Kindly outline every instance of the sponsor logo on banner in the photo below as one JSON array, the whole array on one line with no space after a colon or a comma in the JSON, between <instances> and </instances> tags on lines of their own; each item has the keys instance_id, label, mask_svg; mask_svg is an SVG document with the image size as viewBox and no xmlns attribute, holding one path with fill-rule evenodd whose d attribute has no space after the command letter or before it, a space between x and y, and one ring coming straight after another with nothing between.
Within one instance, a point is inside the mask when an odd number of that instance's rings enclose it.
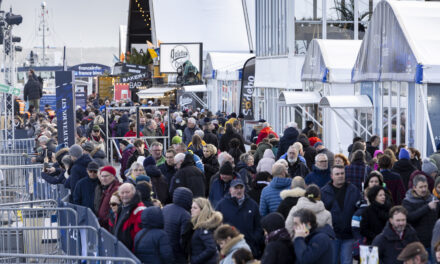
<instances>
[{"instance_id":1,"label":"sponsor logo on banner","mask_svg":"<svg viewBox=\"0 0 440 264\"><path fill-rule=\"evenodd\" d=\"M59 143L63 143L65 147L69 147L75 143L75 119L76 121L75 112L75 99L73 85L72 86L73 79L73 75L72 71L55 71L56 93L56 111L57 123L58 137Z\"/></svg>"},{"instance_id":2,"label":"sponsor logo on banner","mask_svg":"<svg viewBox=\"0 0 440 264\"><path fill-rule=\"evenodd\" d=\"M190 54L188 50L185 46L181 45L177 45L171 50L170 57L171 63L175 70L176 68L176 70L181 66L182 66L185 61L190 60Z\"/></svg>"},{"instance_id":3,"label":"sponsor logo on banner","mask_svg":"<svg viewBox=\"0 0 440 264\"><path fill-rule=\"evenodd\" d=\"M240 111L244 116L244 120L254 120L254 112L253 101L252 97L254 92L255 66L255 56L246 62L243 68L240 99Z\"/></svg>"}]
</instances>

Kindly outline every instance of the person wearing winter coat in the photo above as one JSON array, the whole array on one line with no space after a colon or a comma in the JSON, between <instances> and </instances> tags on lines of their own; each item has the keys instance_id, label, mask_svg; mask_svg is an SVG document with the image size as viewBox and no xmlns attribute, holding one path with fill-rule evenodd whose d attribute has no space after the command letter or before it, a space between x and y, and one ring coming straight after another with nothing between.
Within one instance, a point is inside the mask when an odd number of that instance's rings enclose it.
<instances>
[{"instance_id":1,"label":"person wearing winter coat","mask_svg":"<svg viewBox=\"0 0 440 264\"><path fill-rule=\"evenodd\" d=\"M244 153L241 149L240 151L240 144L238 139L234 138L229 142L229 148L228 153L232 156L234 160L234 164L236 164L237 165L240 160L240 156Z\"/></svg>"},{"instance_id":2,"label":"person wearing winter coat","mask_svg":"<svg viewBox=\"0 0 440 264\"><path fill-rule=\"evenodd\" d=\"M217 157L217 148L212 144L207 144L207 145L203 147L203 156L202 161L204 165L205 185L206 191L209 192L210 188L211 177L216 174L219 170L219 163Z\"/></svg>"},{"instance_id":3,"label":"person wearing winter coat","mask_svg":"<svg viewBox=\"0 0 440 264\"><path fill-rule=\"evenodd\" d=\"M332 226L332 216L330 212L325 209L324 204L321 200L321 193L319 188L316 184L312 184L306 187L304 197L299 198L297 204L293 206L289 213L285 223L286 228L293 237L294 233L294 227L293 216L296 211L303 209L307 209L311 211L315 214L318 227L322 227L326 225Z\"/></svg>"},{"instance_id":4,"label":"person wearing winter coat","mask_svg":"<svg viewBox=\"0 0 440 264\"><path fill-rule=\"evenodd\" d=\"M195 131L201 129L197 126L196 121L193 117L189 117L187 122L187 126L183 131L182 139L186 146L188 146L188 145L191 141Z\"/></svg>"},{"instance_id":5,"label":"person wearing winter coat","mask_svg":"<svg viewBox=\"0 0 440 264\"><path fill-rule=\"evenodd\" d=\"M428 189L428 185L426 177L423 175L417 175L413 180L413 188L408 190L405 198L401 204L407 209L408 213L407 219L409 224L411 224L417 232L420 241L426 248L430 247L432 236L432 231L439 214L439 209L438 200L432 195Z\"/></svg>"},{"instance_id":6,"label":"person wearing winter coat","mask_svg":"<svg viewBox=\"0 0 440 264\"><path fill-rule=\"evenodd\" d=\"M122 118L119 118L117 126L116 135L118 137L125 137L126 134L129 130L130 123L129 118L127 114L124 114L120 117Z\"/></svg>"},{"instance_id":7,"label":"person wearing winter coat","mask_svg":"<svg viewBox=\"0 0 440 264\"><path fill-rule=\"evenodd\" d=\"M298 138L298 143L299 141L302 145L304 154L305 161L306 159L306 164L309 169L315 164L315 157L317 154L317 153L316 149L312 146L310 146L310 143L306 135L300 135Z\"/></svg>"},{"instance_id":8,"label":"person wearing winter coat","mask_svg":"<svg viewBox=\"0 0 440 264\"><path fill-rule=\"evenodd\" d=\"M291 210L297 203L300 198L304 196L306 186L304 180L301 176L297 176L292 179L291 187L290 189L281 191L280 196L282 198L282 202L280 204L277 209L277 212L281 213L286 220Z\"/></svg>"},{"instance_id":9,"label":"person wearing winter coat","mask_svg":"<svg viewBox=\"0 0 440 264\"><path fill-rule=\"evenodd\" d=\"M374 186L367 189L367 197L370 204L363 212L361 216L360 227L360 234L366 238L366 244L370 245L376 236L381 233L386 224L388 220L388 213L390 206L386 200L386 196L385 189L381 186Z\"/></svg>"},{"instance_id":10,"label":"person wearing winter coat","mask_svg":"<svg viewBox=\"0 0 440 264\"><path fill-rule=\"evenodd\" d=\"M315 150L316 148L317 154L318 154L322 153L327 155L329 167L333 167L334 163L334 153L330 151L330 150L326 148L322 142L316 142L314 145Z\"/></svg>"},{"instance_id":11,"label":"person wearing winter coat","mask_svg":"<svg viewBox=\"0 0 440 264\"><path fill-rule=\"evenodd\" d=\"M135 148L135 150L128 160L127 164L127 168L130 168L133 163L137 161L140 156L142 156L145 158L147 158L150 154L146 148L145 150L145 144L143 140L141 139L136 139L133 144Z\"/></svg>"},{"instance_id":12,"label":"person wearing winter coat","mask_svg":"<svg viewBox=\"0 0 440 264\"><path fill-rule=\"evenodd\" d=\"M135 122L132 122L129 127L129 130L122 136L125 137L130 138L137 137L137 127ZM143 137L144 136L142 132L143 131L139 131L139 137Z\"/></svg>"},{"instance_id":13,"label":"person wearing winter coat","mask_svg":"<svg viewBox=\"0 0 440 264\"><path fill-rule=\"evenodd\" d=\"M94 197L94 211L96 215L101 226L109 230L108 224L110 205L109 207L109 202L114 192L116 192L121 184L116 177L116 171L114 167L110 166L106 166L100 169L98 177L100 182L95 188Z\"/></svg>"},{"instance_id":14,"label":"person wearing winter coat","mask_svg":"<svg viewBox=\"0 0 440 264\"><path fill-rule=\"evenodd\" d=\"M135 149L134 145L125 140L120 140L119 144L121 152L122 152L122 157L120 161L120 166L121 164L120 171L120 175L123 181L126 179L125 172L128 168L127 166L129 158L134 153L136 149Z\"/></svg>"},{"instance_id":15,"label":"person wearing winter coat","mask_svg":"<svg viewBox=\"0 0 440 264\"><path fill-rule=\"evenodd\" d=\"M228 161L226 161L220 169L219 173L219 177L215 179L212 183L210 187L209 195L209 199L211 203L214 207L217 206L218 202L224 198L227 193L228 195L231 181L240 177L233 171L232 164Z\"/></svg>"},{"instance_id":16,"label":"person wearing winter coat","mask_svg":"<svg viewBox=\"0 0 440 264\"><path fill-rule=\"evenodd\" d=\"M265 138L269 137L270 134L274 135L276 138L280 138L278 136L269 124L270 123L267 122L263 123L263 128L258 135L258 137L256 143L257 145Z\"/></svg>"},{"instance_id":17,"label":"person wearing winter coat","mask_svg":"<svg viewBox=\"0 0 440 264\"><path fill-rule=\"evenodd\" d=\"M234 259L233 261L232 255L238 250L243 248L247 250L251 251L251 249L244 238L244 235L239 232L235 227L228 224L223 224L216 229L214 233L214 238L221 250L220 253L220 259L219 264L235 264Z\"/></svg>"},{"instance_id":18,"label":"person wearing winter coat","mask_svg":"<svg viewBox=\"0 0 440 264\"><path fill-rule=\"evenodd\" d=\"M78 181L83 178L88 176L87 172L87 168L88 164L92 161L92 158L87 154L83 154L83 150L80 145L75 144L71 146L69 150L69 154L73 162L73 164L70 170L70 174L69 178L65 181L64 186L69 189L70 189L73 194Z\"/></svg>"},{"instance_id":19,"label":"person wearing winter coat","mask_svg":"<svg viewBox=\"0 0 440 264\"><path fill-rule=\"evenodd\" d=\"M296 122L291 122L287 124L287 128L284 130L283 135L280 139L279 146L276 158L278 160L281 156L287 152L288 148L296 142L298 138L299 134L298 129L297 131L297 126Z\"/></svg>"},{"instance_id":20,"label":"person wearing winter coat","mask_svg":"<svg viewBox=\"0 0 440 264\"><path fill-rule=\"evenodd\" d=\"M177 264L182 263L187 263L187 257L181 242L181 238L184 231L188 225L191 220L191 216L189 212L192 205L193 195L190 189L183 187L179 187L174 191L173 196L173 203L167 205L163 208L164 224L164 229L168 236L171 243L172 248L175 261L173 261Z\"/></svg>"},{"instance_id":21,"label":"person wearing winter coat","mask_svg":"<svg viewBox=\"0 0 440 264\"><path fill-rule=\"evenodd\" d=\"M246 191L249 191L251 188L252 182L254 178L256 173L254 163L254 159L252 155L248 153L246 153L241 155L240 160L236 165L235 169L238 173L245 184Z\"/></svg>"},{"instance_id":22,"label":"person wearing winter coat","mask_svg":"<svg viewBox=\"0 0 440 264\"><path fill-rule=\"evenodd\" d=\"M269 185L269 184L273 177L272 176L269 172L258 172L252 182L252 186L251 190L247 192L247 193L252 200L253 200L258 204L260 203L261 193L264 188Z\"/></svg>"},{"instance_id":23,"label":"person wearing winter coat","mask_svg":"<svg viewBox=\"0 0 440 264\"><path fill-rule=\"evenodd\" d=\"M257 258L261 255L261 249L263 238L263 233L260 224L260 215L258 205L245 194L244 185L243 181L239 178L232 181L229 190L230 193L217 204L216 211L223 213L223 222L235 226L244 236L248 245L251 247L253 255Z\"/></svg>"},{"instance_id":24,"label":"person wearing winter coat","mask_svg":"<svg viewBox=\"0 0 440 264\"><path fill-rule=\"evenodd\" d=\"M217 264L218 254L216 244L213 234L216 228L222 224L223 217L221 213L214 211L209 201L205 198L198 198L194 199L191 210L191 220L193 231L191 241L190 260L191 264Z\"/></svg>"},{"instance_id":25,"label":"person wearing winter coat","mask_svg":"<svg viewBox=\"0 0 440 264\"><path fill-rule=\"evenodd\" d=\"M254 154L254 163L257 164L258 164L261 159L264 158L264 154L267 149L268 149L272 150L273 146L269 143L269 139L263 139L263 141L258 144L256 152Z\"/></svg>"},{"instance_id":26,"label":"person wearing winter coat","mask_svg":"<svg viewBox=\"0 0 440 264\"><path fill-rule=\"evenodd\" d=\"M272 150L270 149L266 149L264 152L263 158L259 161L257 166L256 170L257 174L259 172L265 171L271 173L273 164L275 163L275 157Z\"/></svg>"},{"instance_id":27,"label":"person wearing winter coat","mask_svg":"<svg viewBox=\"0 0 440 264\"><path fill-rule=\"evenodd\" d=\"M349 165L345 167L345 173L347 182L349 182L354 185L358 188L359 192L363 191L363 187L362 184L365 180L366 177L370 174L371 170L371 168L366 164L365 157L365 152L361 150L358 150L353 153L352 152L352 157L351 161Z\"/></svg>"},{"instance_id":28,"label":"person wearing winter coat","mask_svg":"<svg viewBox=\"0 0 440 264\"><path fill-rule=\"evenodd\" d=\"M162 174L160 170L153 164L154 165L149 164L145 169L146 174L151 178L152 188L152 190L154 194L154 198L156 198L163 204L164 204L168 203L170 199L169 196L169 187L165 178ZM151 157L147 158L148 159Z\"/></svg>"},{"instance_id":29,"label":"person wearing winter coat","mask_svg":"<svg viewBox=\"0 0 440 264\"><path fill-rule=\"evenodd\" d=\"M224 151L229 152L230 148L229 143L231 140L235 138L236 139L239 141L239 148L241 152L245 153L246 151L245 147L244 146L244 142L241 136L236 132L234 130L231 124L227 124L226 127L226 132L224 133L220 139L219 143L219 147L220 151Z\"/></svg>"},{"instance_id":30,"label":"person wearing winter coat","mask_svg":"<svg viewBox=\"0 0 440 264\"><path fill-rule=\"evenodd\" d=\"M73 203L90 208L93 212L94 208L94 196L96 187L99 183L98 175L99 165L93 161L88 164L87 169L88 177L85 177L78 181L73 194Z\"/></svg>"},{"instance_id":31,"label":"person wearing winter coat","mask_svg":"<svg viewBox=\"0 0 440 264\"><path fill-rule=\"evenodd\" d=\"M299 209L293 216L293 223L295 235L293 241L297 263L317 264L338 263L329 261L334 259L334 253L333 246L335 234L329 225L319 228L317 223L315 214L311 210L305 209Z\"/></svg>"},{"instance_id":32,"label":"person wearing winter coat","mask_svg":"<svg viewBox=\"0 0 440 264\"><path fill-rule=\"evenodd\" d=\"M440 144L439 142L436 146L436 152L430 155L432 156L429 156L429 159L433 161L433 163L437 166L435 167L440 168Z\"/></svg>"},{"instance_id":33,"label":"person wearing winter coat","mask_svg":"<svg viewBox=\"0 0 440 264\"><path fill-rule=\"evenodd\" d=\"M331 181L324 186L321 190L321 198L324 203L325 208L331 213L333 226L336 235L336 239L334 242L334 254L333 263L337 263L339 259L343 263L352 263L352 249L354 241L351 226L351 220L353 215L356 210L356 204L361 198L360 192L358 190L354 185L345 181L345 168L342 166L333 166L331 173Z\"/></svg>"},{"instance_id":34,"label":"person wearing winter coat","mask_svg":"<svg viewBox=\"0 0 440 264\"><path fill-rule=\"evenodd\" d=\"M331 180L330 175L330 169L328 166L328 159L326 155L324 154L317 154L315 160L316 158L316 164L312 166L312 172L309 173L305 178L305 183L308 184L312 184L312 183L317 185L321 188L323 187Z\"/></svg>"},{"instance_id":35,"label":"person wearing winter coat","mask_svg":"<svg viewBox=\"0 0 440 264\"><path fill-rule=\"evenodd\" d=\"M195 165L193 155L189 153L187 154L179 153L174 157L175 164L177 171L171 181L169 195L173 195L174 190L179 187L185 187L190 189L195 197L205 197L205 177L203 173Z\"/></svg>"},{"instance_id":36,"label":"person wearing winter coat","mask_svg":"<svg viewBox=\"0 0 440 264\"><path fill-rule=\"evenodd\" d=\"M378 247L380 263L385 264L401 264L404 262L397 261L397 257L406 246L411 243L419 240L416 232L406 220L408 212L403 206L395 206L390 209L389 215L389 219L385 227L381 233L373 240L372 245Z\"/></svg>"},{"instance_id":37,"label":"person wearing winter coat","mask_svg":"<svg viewBox=\"0 0 440 264\"><path fill-rule=\"evenodd\" d=\"M122 205L119 210L117 216L115 226L113 230L113 235L120 241L129 249L133 251L134 249L134 240L136 235L141 229L141 217L142 211L146 209L146 207L141 200L136 190L134 185L130 183L125 183L118 187L118 192L122 201Z\"/></svg>"},{"instance_id":38,"label":"person wearing winter coat","mask_svg":"<svg viewBox=\"0 0 440 264\"><path fill-rule=\"evenodd\" d=\"M286 264L295 263L295 253L289 232L285 228L284 224L285 218L279 213L275 212L267 215L261 219L261 224L262 228L265 233L266 241L266 246L263 254L261 260L262 263L267 264Z\"/></svg>"},{"instance_id":39,"label":"person wearing winter coat","mask_svg":"<svg viewBox=\"0 0 440 264\"><path fill-rule=\"evenodd\" d=\"M204 134L203 139L207 144L213 144L217 149L219 144L217 136L213 133L212 132L213 128L214 130L214 126L211 122L208 116L204 120L203 130Z\"/></svg>"},{"instance_id":40,"label":"person wearing winter coat","mask_svg":"<svg viewBox=\"0 0 440 264\"><path fill-rule=\"evenodd\" d=\"M288 164L288 169L289 177L292 178L296 176L300 176L304 178L309 174L309 170L304 163L300 160L298 156L298 152L297 148L293 145L288 148L287 154L285 158Z\"/></svg>"},{"instance_id":41,"label":"person wearing winter coat","mask_svg":"<svg viewBox=\"0 0 440 264\"><path fill-rule=\"evenodd\" d=\"M169 186L171 180L174 175L176 171L174 164L174 158L176 154L176 151L173 149L167 149L165 156L166 161L163 164L158 166L158 167L162 173L165 177Z\"/></svg>"},{"instance_id":42,"label":"person wearing winter coat","mask_svg":"<svg viewBox=\"0 0 440 264\"><path fill-rule=\"evenodd\" d=\"M29 103L29 106L34 106L36 112L40 112L40 98L42 97L43 93L42 89L42 85L39 81L33 70L29 70L28 75L28 80L26 83L24 87L23 94L23 99Z\"/></svg>"},{"instance_id":43,"label":"person wearing winter coat","mask_svg":"<svg viewBox=\"0 0 440 264\"><path fill-rule=\"evenodd\" d=\"M368 206L367 198L364 192L364 196L356 205L356 210L352 217L351 225L352 229L352 233L354 238L353 255L353 259L360 261L360 246L362 245L366 245L366 238L360 234L360 223L362 219L362 215Z\"/></svg>"},{"instance_id":44,"label":"person wearing winter coat","mask_svg":"<svg viewBox=\"0 0 440 264\"><path fill-rule=\"evenodd\" d=\"M406 189L400 175L390 170L392 166L392 160L387 154L380 156L378 165L381 173L383 177L383 181L386 185L386 188L390 191L391 195L394 205L400 205L405 197Z\"/></svg>"},{"instance_id":45,"label":"person wearing winter coat","mask_svg":"<svg viewBox=\"0 0 440 264\"><path fill-rule=\"evenodd\" d=\"M291 185L291 178L285 178L288 176L287 169L284 165L280 164L275 164L272 169L272 174L273 178L269 185L262 190L260 201L260 213L262 217L272 212L276 212L277 209L282 200L280 194L280 192L286 189L289 189Z\"/></svg>"},{"instance_id":46,"label":"person wearing winter coat","mask_svg":"<svg viewBox=\"0 0 440 264\"><path fill-rule=\"evenodd\" d=\"M392 171L398 173L401 177L403 181L403 183L406 189L409 185L409 182L410 176L416 169L412 164L410 160L410 155L408 151L404 148L401 148L399 154L399 161L395 162L392 168Z\"/></svg>"},{"instance_id":47,"label":"person wearing winter coat","mask_svg":"<svg viewBox=\"0 0 440 264\"><path fill-rule=\"evenodd\" d=\"M168 235L164 230L164 217L160 207L154 206L142 210L141 219L142 228L136 235L134 241L134 253L142 263L163 264L174 263L174 258L173 253Z\"/></svg>"}]
</instances>

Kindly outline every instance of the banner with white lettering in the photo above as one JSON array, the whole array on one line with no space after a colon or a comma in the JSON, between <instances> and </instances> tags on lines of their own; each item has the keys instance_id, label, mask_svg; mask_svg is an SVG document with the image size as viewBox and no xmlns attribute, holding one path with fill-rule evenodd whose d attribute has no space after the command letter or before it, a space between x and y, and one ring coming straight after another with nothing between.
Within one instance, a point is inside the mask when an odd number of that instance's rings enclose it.
<instances>
[{"instance_id":1,"label":"banner with white lettering","mask_svg":"<svg viewBox=\"0 0 440 264\"><path fill-rule=\"evenodd\" d=\"M254 109L252 96L253 96L254 89L255 67L255 56L246 61L243 68L242 73L242 78L240 98L240 111L244 116L244 120L254 120Z\"/></svg>"},{"instance_id":2,"label":"banner with white lettering","mask_svg":"<svg viewBox=\"0 0 440 264\"><path fill-rule=\"evenodd\" d=\"M74 91L72 83L74 79L72 71L55 71L56 95L56 115L57 119L58 141L61 145L63 143L65 147L69 147L75 143L75 131L76 133L75 124L76 117L75 114L75 100Z\"/></svg>"}]
</instances>

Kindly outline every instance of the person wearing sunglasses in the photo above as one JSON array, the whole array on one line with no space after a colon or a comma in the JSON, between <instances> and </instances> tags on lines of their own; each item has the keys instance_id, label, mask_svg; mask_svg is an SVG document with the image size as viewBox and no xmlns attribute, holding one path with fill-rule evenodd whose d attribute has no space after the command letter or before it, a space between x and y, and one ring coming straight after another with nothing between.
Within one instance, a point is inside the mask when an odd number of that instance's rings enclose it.
<instances>
[{"instance_id":1,"label":"person wearing sunglasses","mask_svg":"<svg viewBox=\"0 0 440 264\"><path fill-rule=\"evenodd\" d=\"M80 180L78 182L73 193L73 203L79 205L84 206L90 208L93 212L94 208L94 201L95 189L99 182L98 175L99 165L94 160L87 165L87 171L88 177L84 177Z\"/></svg>"},{"instance_id":2,"label":"person wearing sunglasses","mask_svg":"<svg viewBox=\"0 0 440 264\"><path fill-rule=\"evenodd\" d=\"M110 199L109 206L110 206L109 219L109 228L110 232L113 232L113 229L115 225L119 210L121 207L122 202L119 194L117 190L116 192L113 193Z\"/></svg>"}]
</instances>

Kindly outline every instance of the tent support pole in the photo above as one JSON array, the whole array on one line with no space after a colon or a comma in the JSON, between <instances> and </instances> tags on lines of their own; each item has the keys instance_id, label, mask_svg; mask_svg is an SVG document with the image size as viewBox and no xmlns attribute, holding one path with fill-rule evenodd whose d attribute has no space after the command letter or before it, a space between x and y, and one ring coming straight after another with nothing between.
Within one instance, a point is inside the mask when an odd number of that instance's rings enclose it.
<instances>
[{"instance_id":1,"label":"tent support pole","mask_svg":"<svg viewBox=\"0 0 440 264\"><path fill-rule=\"evenodd\" d=\"M436 151L436 149L434 137L432 128L427 107L427 103L426 98L423 91L422 85L419 85L420 94L421 94L425 117L427 121L428 129L430 136L433 149L433 151Z\"/></svg>"},{"instance_id":2,"label":"tent support pole","mask_svg":"<svg viewBox=\"0 0 440 264\"><path fill-rule=\"evenodd\" d=\"M349 124L347 120L336 111L334 109L330 108L337 116L351 128L352 128L353 131L355 131L354 127L350 123ZM360 124L359 124L362 129L364 129L367 134L371 136L371 134L368 130L367 131L365 127ZM360 135L357 131L358 136L360 136ZM355 120L356 121L354 117L353 120Z\"/></svg>"},{"instance_id":3,"label":"tent support pole","mask_svg":"<svg viewBox=\"0 0 440 264\"><path fill-rule=\"evenodd\" d=\"M353 119L366 133L368 135L371 137L372 135L365 126L362 125L359 121L354 118ZM348 114L349 114L345 108L344 111ZM336 113L337 113L333 108L332 110ZM338 114L341 118L343 117Z\"/></svg>"}]
</instances>

